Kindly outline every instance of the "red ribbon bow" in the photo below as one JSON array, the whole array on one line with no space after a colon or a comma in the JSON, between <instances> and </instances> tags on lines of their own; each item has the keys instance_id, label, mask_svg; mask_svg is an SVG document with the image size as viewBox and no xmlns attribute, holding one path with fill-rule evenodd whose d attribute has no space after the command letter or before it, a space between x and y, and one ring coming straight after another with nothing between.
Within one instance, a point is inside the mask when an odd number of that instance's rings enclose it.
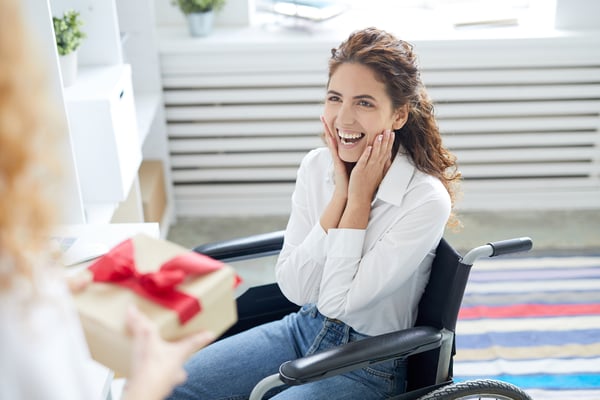
<instances>
[{"instance_id":1,"label":"red ribbon bow","mask_svg":"<svg viewBox=\"0 0 600 400\"><path fill-rule=\"evenodd\" d=\"M162 264L157 272L141 273L137 271L134 258L133 243L132 239L127 239L116 246L92 264L89 269L93 274L93 281L113 283L131 289L137 294L167 308L174 310L178 315L181 324L185 323L202 310L198 299L176 290L176 287L188 277L210 273L222 268L223 264L215 259L193 252L183 253ZM240 282L239 277L236 276L235 286Z\"/></svg>"}]
</instances>

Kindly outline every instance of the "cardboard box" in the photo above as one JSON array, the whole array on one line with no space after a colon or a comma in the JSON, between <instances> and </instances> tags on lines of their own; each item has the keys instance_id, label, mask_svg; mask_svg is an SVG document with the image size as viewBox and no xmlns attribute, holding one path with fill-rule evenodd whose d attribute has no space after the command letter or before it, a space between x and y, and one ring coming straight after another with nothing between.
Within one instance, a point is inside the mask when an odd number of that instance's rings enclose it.
<instances>
[{"instance_id":1,"label":"cardboard box","mask_svg":"<svg viewBox=\"0 0 600 400\"><path fill-rule=\"evenodd\" d=\"M169 341L176 340L197 331L207 330L218 336L236 322L237 318L234 290L239 279L230 266L196 253L172 243L140 234L116 246L108 253L90 264L87 269L95 272L95 281L83 291L75 295L75 301L92 356L95 360L112 369L120 376L128 376L131 353L131 338L128 333L125 323L127 309L132 304L157 324L161 337ZM182 257L195 266L213 271L202 275L192 275L173 289L188 299L197 299L201 309L186 322L181 323L181 316L175 311L159 304L139 294L137 279L124 279L120 284L99 282L103 275L109 275L107 265L124 265L121 249L132 249L131 255L136 271L140 273L156 272L166 264L180 266ZM127 282L133 282L131 287L126 287ZM117 267L114 271L118 272L122 270ZM160 292L159 297L165 296ZM98 267L102 267L100 273Z\"/></svg>"},{"instance_id":2,"label":"cardboard box","mask_svg":"<svg viewBox=\"0 0 600 400\"><path fill-rule=\"evenodd\" d=\"M143 209L144 221L149 222L161 222L166 209L167 201L163 165L160 160L144 160L141 165L139 171L139 178Z\"/></svg>"}]
</instances>

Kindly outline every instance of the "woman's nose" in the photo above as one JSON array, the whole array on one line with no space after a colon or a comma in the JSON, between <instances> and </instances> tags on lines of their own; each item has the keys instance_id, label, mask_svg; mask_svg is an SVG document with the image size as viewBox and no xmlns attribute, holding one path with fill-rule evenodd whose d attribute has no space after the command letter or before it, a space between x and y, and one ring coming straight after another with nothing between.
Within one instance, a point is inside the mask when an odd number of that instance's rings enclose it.
<instances>
[{"instance_id":1,"label":"woman's nose","mask_svg":"<svg viewBox=\"0 0 600 400\"><path fill-rule=\"evenodd\" d=\"M350 125L355 122L354 121L354 113L352 108L350 104L346 103L343 103L341 107L338 109L338 113L337 118L343 125Z\"/></svg>"}]
</instances>

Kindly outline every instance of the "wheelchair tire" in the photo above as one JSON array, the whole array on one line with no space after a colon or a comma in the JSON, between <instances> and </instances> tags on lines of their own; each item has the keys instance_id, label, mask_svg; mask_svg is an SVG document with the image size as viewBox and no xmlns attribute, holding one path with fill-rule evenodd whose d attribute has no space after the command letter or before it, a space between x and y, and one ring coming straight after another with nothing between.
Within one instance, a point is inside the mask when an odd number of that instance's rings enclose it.
<instances>
[{"instance_id":1,"label":"wheelchair tire","mask_svg":"<svg viewBox=\"0 0 600 400\"><path fill-rule=\"evenodd\" d=\"M470 399L493 400L532 400L530 396L518 387L509 383L495 380L481 379L483 380L474 380L455 383L440 388L419 398L418 400L465 400Z\"/></svg>"}]
</instances>

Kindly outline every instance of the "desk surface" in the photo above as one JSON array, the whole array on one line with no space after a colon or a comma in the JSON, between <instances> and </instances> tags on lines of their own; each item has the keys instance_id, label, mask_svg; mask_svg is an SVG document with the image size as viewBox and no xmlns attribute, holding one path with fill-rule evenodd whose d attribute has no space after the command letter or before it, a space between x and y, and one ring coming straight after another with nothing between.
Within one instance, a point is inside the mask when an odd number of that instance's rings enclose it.
<instances>
[{"instance_id":1,"label":"desk surface","mask_svg":"<svg viewBox=\"0 0 600 400\"><path fill-rule=\"evenodd\" d=\"M129 224L90 224L62 225L57 228L54 233L54 239L56 239L63 252L63 261L66 266L74 265L92 259L105 253L120 242L137 234L142 233L154 238L160 238L159 223L131 223Z\"/></svg>"},{"instance_id":2,"label":"desk surface","mask_svg":"<svg viewBox=\"0 0 600 400\"><path fill-rule=\"evenodd\" d=\"M122 224L84 224L60 225L55 232L61 236L71 236L75 237L101 241L107 244L116 244L120 241L138 233L143 233L156 238L160 238L159 223L124 223Z\"/></svg>"}]
</instances>

